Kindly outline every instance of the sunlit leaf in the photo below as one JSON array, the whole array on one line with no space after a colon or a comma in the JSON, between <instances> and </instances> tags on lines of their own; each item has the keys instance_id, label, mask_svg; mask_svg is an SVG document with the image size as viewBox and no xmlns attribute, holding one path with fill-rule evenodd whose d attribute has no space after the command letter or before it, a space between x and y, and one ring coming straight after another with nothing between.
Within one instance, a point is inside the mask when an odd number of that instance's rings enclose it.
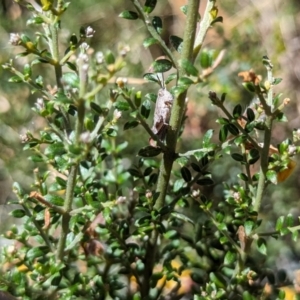
<instances>
[{"instance_id":1,"label":"sunlit leaf","mask_svg":"<svg viewBox=\"0 0 300 300\"><path fill-rule=\"evenodd\" d=\"M149 14L155 9L157 2L157 0L146 0L143 10L144 10L144 12Z\"/></svg>"},{"instance_id":2,"label":"sunlit leaf","mask_svg":"<svg viewBox=\"0 0 300 300\"><path fill-rule=\"evenodd\" d=\"M123 10L123 12L119 14L119 17L130 20L134 20L139 18L138 14L136 12L130 11L125 10L124 12Z\"/></svg>"},{"instance_id":3,"label":"sunlit leaf","mask_svg":"<svg viewBox=\"0 0 300 300\"><path fill-rule=\"evenodd\" d=\"M162 19L160 17L156 16L154 18L153 16L152 23L153 26L159 35L160 34L162 33L162 27L163 27L162 23Z\"/></svg>"},{"instance_id":4,"label":"sunlit leaf","mask_svg":"<svg viewBox=\"0 0 300 300\"><path fill-rule=\"evenodd\" d=\"M257 241L257 248L260 253L264 255L267 255L267 247L266 240L262 238L259 238Z\"/></svg>"},{"instance_id":5,"label":"sunlit leaf","mask_svg":"<svg viewBox=\"0 0 300 300\"><path fill-rule=\"evenodd\" d=\"M123 129L124 131L130 129L137 127L139 124L140 123L136 120L131 120L133 121L129 121L125 123Z\"/></svg>"},{"instance_id":6,"label":"sunlit leaf","mask_svg":"<svg viewBox=\"0 0 300 300\"><path fill-rule=\"evenodd\" d=\"M171 44L179 54L180 52L181 54L183 42L183 39L177 36L172 35L171 37L170 35L170 40Z\"/></svg>"},{"instance_id":7,"label":"sunlit leaf","mask_svg":"<svg viewBox=\"0 0 300 300\"><path fill-rule=\"evenodd\" d=\"M191 173L187 167L182 167L181 170L181 174L184 180L187 182L191 181L192 178Z\"/></svg>"},{"instance_id":8,"label":"sunlit leaf","mask_svg":"<svg viewBox=\"0 0 300 300\"><path fill-rule=\"evenodd\" d=\"M172 212L171 215L177 219L181 220L182 221L187 222L193 225L195 225L193 220L187 216L181 213L176 212Z\"/></svg>"},{"instance_id":9,"label":"sunlit leaf","mask_svg":"<svg viewBox=\"0 0 300 300\"><path fill-rule=\"evenodd\" d=\"M154 72L159 73L163 73L169 71L172 67L172 62L170 60L166 59L158 59L152 63L152 65Z\"/></svg>"},{"instance_id":10,"label":"sunlit leaf","mask_svg":"<svg viewBox=\"0 0 300 300\"><path fill-rule=\"evenodd\" d=\"M150 47L150 46L158 43L157 39L153 38L154 37L150 37L146 39L145 39L143 43L143 46L146 48Z\"/></svg>"},{"instance_id":11,"label":"sunlit leaf","mask_svg":"<svg viewBox=\"0 0 300 300\"><path fill-rule=\"evenodd\" d=\"M188 60L184 60L183 59L182 64L181 64L185 71L187 75L191 75L197 77L198 75L198 71L196 67Z\"/></svg>"},{"instance_id":12,"label":"sunlit leaf","mask_svg":"<svg viewBox=\"0 0 300 300\"><path fill-rule=\"evenodd\" d=\"M138 155L142 157L154 157L160 154L162 151L161 149L157 147L147 146L139 150Z\"/></svg>"}]
</instances>

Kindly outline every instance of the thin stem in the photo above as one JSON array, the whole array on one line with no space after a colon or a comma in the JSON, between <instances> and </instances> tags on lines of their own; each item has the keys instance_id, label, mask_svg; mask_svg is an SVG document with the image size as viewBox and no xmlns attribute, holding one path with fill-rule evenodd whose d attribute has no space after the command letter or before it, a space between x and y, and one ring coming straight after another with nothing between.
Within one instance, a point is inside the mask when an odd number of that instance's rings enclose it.
<instances>
[{"instance_id":1,"label":"thin stem","mask_svg":"<svg viewBox=\"0 0 300 300\"><path fill-rule=\"evenodd\" d=\"M54 248L48 237L45 233L43 229L41 228L39 224L35 219L31 213L31 212L28 208L24 203L21 203L22 206L27 216L30 217L35 226L39 232L41 236L45 242L46 244L49 248L51 252L54 252Z\"/></svg>"},{"instance_id":2,"label":"thin stem","mask_svg":"<svg viewBox=\"0 0 300 300\"><path fill-rule=\"evenodd\" d=\"M200 51L204 40L208 29L210 26L212 20L211 19L210 11L215 7L216 2L215 0L207 0L206 8L202 19L200 23L199 30L199 31L196 37L194 46L193 55L193 59L195 60Z\"/></svg>"},{"instance_id":3,"label":"thin stem","mask_svg":"<svg viewBox=\"0 0 300 300\"><path fill-rule=\"evenodd\" d=\"M228 240L236 250L242 258L245 254L244 251L236 244L235 240L231 237L227 231L220 228L220 224L214 217L210 210L205 207L205 205L200 198L201 197L196 197L198 198L193 198L202 205L199 207L203 210L213 223L219 232L228 239Z\"/></svg>"},{"instance_id":4,"label":"thin stem","mask_svg":"<svg viewBox=\"0 0 300 300\"><path fill-rule=\"evenodd\" d=\"M65 213L64 209L49 202L45 199L42 195L35 191L34 191L30 193L29 197L34 199L36 200L43 205L54 210L54 211L60 213L58 214L63 214Z\"/></svg>"},{"instance_id":5,"label":"thin stem","mask_svg":"<svg viewBox=\"0 0 300 300\"><path fill-rule=\"evenodd\" d=\"M249 190L249 183L251 186L252 182L250 168L250 164L248 162L246 149L244 144L241 145L242 152L244 159L245 164L245 168L248 179L245 183L246 190Z\"/></svg>"},{"instance_id":6,"label":"thin stem","mask_svg":"<svg viewBox=\"0 0 300 300\"><path fill-rule=\"evenodd\" d=\"M100 82L93 90L87 93L84 97L84 99L88 99L87 100L93 97L97 94L103 89L105 85L104 84L100 84Z\"/></svg>"},{"instance_id":7,"label":"thin stem","mask_svg":"<svg viewBox=\"0 0 300 300\"><path fill-rule=\"evenodd\" d=\"M259 151L261 151L261 147L258 144L249 134L236 120L234 123L234 124L247 138L252 145ZM221 101L219 101L217 106L223 111L229 120L232 120L233 118L233 117L227 109L223 104Z\"/></svg>"},{"instance_id":8,"label":"thin stem","mask_svg":"<svg viewBox=\"0 0 300 300\"><path fill-rule=\"evenodd\" d=\"M51 36L51 43L49 43L49 45L54 63L53 61L55 72L56 82L58 89L59 90L63 90L62 77L62 67L59 62L59 53L58 32L58 24L59 18L55 16L52 16L51 21L52 19L52 22L49 26L49 28ZM70 131L70 122L69 118L67 114L64 110L63 108L60 108L61 113L62 113L67 133L68 132Z\"/></svg>"},{"instance_id":9,"label":"thin stem","mask_svg":"<svg viewBox=\"0 0 300 300\"><path fill-rule=\"evenodd\" d=\"M72 208L72 206L74 195L74 190L76 182L76 178L78 169L78 164L72 166L68 177L66 193L64 207L64 214L62 215L61 226L61 231L57 249L57 252L56 256L58 260L62 261L64 257L64 253L65 245L68 233L69 233L69 224L71 216L69 214Z\"/></svg>"},{"instance_id":10,"label":"thin stem","mask_svg":"<svg viewBox=\"0 0 300 300\"><path fill-rule=\"evenodd\" d=\"M136 116L139 121L144 128L145 129L152 139L156 141L158 146L164 151L167 151L167 148L163 142L161 142L157 135L153 133L153 132L150 127L139 112L138 112L136 107L132 101L131 98L123 94L124 99L127 101L130 106L132 110L137 112Z\"/></svg>"},{"instance_id":11,"label":"thin stem","mask_svg":"<svg viewBox=\"0 0 300 300\"><path fill-rule=\"evenodd\" d=\"M174 67L178 70L179 68L178 64L175 58L170 50L167 46L164 41L152 25L151 21L149 17L149 16L144 13L143 9L138 0L131 0L133 4L138 12L141 19L144 23L147 29L154 39L155 38L158 42L159 44L162 48L165 53L169 58L172 62Z\"/></svg>"},{"instance_id":12,"label":"thin stem","mask_svg":"<svg viewBox=\"0 0 300 300\"><path fill-rule=\"evenodd\" d=\"M164 206L167 189L173 164L173 163L176 158L175 154L178 134L181 127L183 115L184 115L186 105L185 101L186 97L186 92L175 99L173 104L170 121L170 128L167 134L167 143L168 151L164 153L162 161L160 166L160 170L157 187L157 192L160 194L155 204L155 208L159 209ZM181 61L192 61L193 55L193 48L196 31L196 27L200 2L200 0L194 0L189 2L188 9L186 25L184 34L184 38L182 52ZM184 76L185 72L184 68L180 67L179 72L180 77Z\"/></svg>"},{"instance_id":13,"label":"thin stem","mask_svg":"<svg viewBox=\"0 0 300 300\"><path fill-rule=\"evenodd\" d=\"M266 122L265 121L264 139L264 143L261 154L261 162L259 175L259 179L258 183L256 196L254 204L254 210L258 212L260 208L262 199L266 184L266 174L268 169L268 165L269 149L271 142L271 135L272 123L273 119L272 116L268 116Z\"/></svg>"},{"instance_id":14,"label":"thin stem","mask_svg":"<svg viewBox=\"0 0 300 300\"><path fill-rule=\"evenodd\" d=\"M105 116L100 116L95 127L91 133L91 141L93 141L96 137L104 122L106 118ZM109 101L108 103L107 110L110 111L113 106L113 101Z\"/></svg>"},{"instance_id":15,"label":"thin stem","mask_svg":"<svg viewBox=\"0 0 300 300\"><path fill-rule=\"evenodd\" d=\"M268 170L269 149L271 144L271 138L273 119L272 109L273 103L273 96L272 87L269 88L267 98L267 103L262 93L260 87L256 85L256 92L264 108L266 116L267 116L265 124L264 137L264 142L263 147L261 153L261 162L256 197L253 205L255 211L259 212L261 204L264 191L266 187L266 174ZM268 76L268 80L270 80L270 86L272 86L272 77L273 79L272 70L272 65L269 60L263 60L263 61L267 69Z\"/></svg>"},{"instance_id":16,"label":"thin stem","mask_svg":"<svg viewBox=\"0 0 300 300\"><path fill-rule=\"evenodd\" d=\"M170 121L170 127L167 134L167 151L165 151L160 165L160 169L156 191L157 191L159 195L154 205L154 209L159 210L164 206L172 168L174 160L176 159L176 153L175 155L178 134L182 123L182 119L185 111L185 104L186 92L175 99L173 104ZM192 62L193 54L193 50L200 0L190 0L189 2L185 28L181 58L181 62L188 61ZM148 296L150 288L150 281L156 257L157 247L157 241L159 234L158 230L154 230L150 239L147 245L144 277L143 286L141 290L142 299ZM179 77L185 76L185 71L183 67L179 67ZM139 4L137 0L132 0L133 2ZM151 27L147 30L155 30ZM172 59L172 56L168 56Z\"/></svg>"},{"instance_id":17,"label":"thin stem","mask_svg":"<svg viewBox=\"0 0 300 300\"><path fill-rule=\"evenodd\" d=\"M76 161L71 167L67 182L66 192L64 206L64 210L65 212L62 217L62 230L60 238L58 245L57 258L60 260L62 260L64 256L64 252L66 239L69 232L69 222L71 217L69 212L72 210L72 206L74 197L74 191L76 184L76 177L78 172L79 162L80 161ZM75 144L79 144L80 140L80 135L83 130L84 126L85 104L84 99L78 99L77 108L77 118L75 128Z\"/></svg>"}]
</instances>

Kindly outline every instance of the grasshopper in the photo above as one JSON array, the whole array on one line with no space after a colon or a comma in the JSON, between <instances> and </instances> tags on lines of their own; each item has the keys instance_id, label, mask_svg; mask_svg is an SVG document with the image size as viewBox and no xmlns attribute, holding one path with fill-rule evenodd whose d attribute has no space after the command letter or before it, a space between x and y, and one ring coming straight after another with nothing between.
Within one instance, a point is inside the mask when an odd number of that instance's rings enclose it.
<instances>
[{"instance_id":1,"label":"grasshopper","mask_svg":"<svg viewBox=\"0 0 300 300\"><path fill-rule=\"evenodd\" d=\"M169 124L169 123L173 101L173 97L171 93L164 87L158 91L158 94L155 107L154 116L154 120L152 128L153 133L156 134L161 141L165 138ZM150 139L150 144L152 144L151 141L153 139Z\"/></svg>"}]
</instances>

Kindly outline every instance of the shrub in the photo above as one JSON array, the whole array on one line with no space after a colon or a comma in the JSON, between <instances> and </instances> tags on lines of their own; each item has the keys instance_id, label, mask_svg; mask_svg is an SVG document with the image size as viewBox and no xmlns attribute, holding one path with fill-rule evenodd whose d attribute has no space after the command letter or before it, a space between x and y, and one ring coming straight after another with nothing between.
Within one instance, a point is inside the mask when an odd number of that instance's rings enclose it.
<instances>
[{"instance_id":1,"label":"shrub","mask_svg":"<svg viewBox=\"0 0 300 300\"><path fill-rule=\"evenodd\" d=\"M264 219L259 214L266 187L285 181L295 167L293 156L299 152L299 130L294 130L293 139L286 139L275 148L271 143L273 124L286 118L283 111L289 100L274 94L273 89L282 79L273 77L273 66L267 55L261 59L266 71L266 80L252 70L239 73L244 86L255 99L245 111L240 103L231 108L227 103L226 95L210 91L207 97L223 114L215 120L219 125L218 135L211 128L202 136L197 148L182 152L177 143L184 129L188 90L192 86L203 87L222 59L222 53L201 48L208 28L223 20L214 1L207 1L206 9L200 20L198 12L199 1L193 0L181 9L187 18L183 37L172 35L170 41L172 48L168 47L162 38L163 23L160 17L152 15L157 1L147 0L143 6L136 0L132 0L132 10L125 10L119 15L127 22L142 22L150 35L142 42L146 48L158 43L165 55L154 60L148 73L143 75L144 79L153 83L156 93L134 89L124 77L114 78L126 65L127 46L95 53L87 43L94 33L93 27L80 28L79 34L70 36L68 46L62 52L60 37L62 18L70 3L44 0L41 6L34 2L25 4L32 14L27 23L36 25L44 30L31 37L23 33L12 33L10 43L23 49L17 57L28 57L28 61L20 71L11 61L2 67L14 74L9 82L28 84L37 101L32 109L43 119L44 127L39 133L29 131L21 137L25 150L30 150L30 160L35 164L33 183L29 190L17 182L13 186L19 208L12 212L13 217L22 219L22 226L14 226L4 235L16 243L3 249L1 289L23 299L260 299L284 299L286 293L278 288L287 283L283 271L276 274L265 263L269 238L290 234L297 240L298 229L291 215L280 217L271 233L260 230ZM240 170L233 182L224 182L221 200L211 192L216 181L211 171L213 165L221 167L233 158ZM55 83L51 82L51 76L36 75L34 65L53 70ZM130 134L141 136L130 147Z\"/></svg>"}]
</instances>

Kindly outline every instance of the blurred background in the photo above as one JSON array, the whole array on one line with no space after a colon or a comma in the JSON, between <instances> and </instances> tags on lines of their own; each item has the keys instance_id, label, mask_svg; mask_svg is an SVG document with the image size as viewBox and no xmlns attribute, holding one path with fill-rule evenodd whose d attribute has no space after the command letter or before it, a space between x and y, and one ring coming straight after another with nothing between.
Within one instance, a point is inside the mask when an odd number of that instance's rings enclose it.
<instances>
[{"instance_id":1,"label":"blurred background","mask_svg":"<svg viewBox=\"0 0 300 300\"><path fill-rule=\"evenodd\" d=\"M218 23L209 31L204 47L210 50L214 49L215 53L225 50L225 55L217 69L208 79L206 84L192 88L189 93L189 102L187 111L188 119L185 125L185 129L178 146L180 152L198 148L203 135L210 127L219 131L214 119L221 114L215 107L211 106L207 96L209 90L227 94L227 104L230 109L240 102L246 108L253 99L251 94L245 91L237 74L251 69L265 77L265 69L261 62L262 55L268 55L274 66L274 77L284 78L281 84L276 87L276 92L283 93L282 99L290 98L290 104L285 110L289 123L276 124L272 142L274 146L287 138L292 138L292 129L300 127L300 0L283 1L279 0L229 0L218 3L219 15L223 16L223 23ZM68 45L70 35L74 33L78 34L80 26L91 26L97 31L91 41L91 47L96 51L117 50L120 45L129 45L131 50L127 56L128 66L118 75L139 80L147 72L152 61L163 53L155 45L149 49L143 48L142 43L147 34L142 24L122 19L117 16L125 9L132 10L131 1L117 0L110 1L98 0L73 0L62 21L61 42L61 50L64 51ZM13 196L10 186L13 181L20 182L26 190L33 181L33 170L36 166L27 159L28 153L22 150L20 135L29 130L37 133L45 124L31 109L38 95L31 95L26 84L13 84L8 82L10 74L0 66L0 203L2 207L0 215L0 232L6 229L9 208L5 205ZM264 199L262 213L266 229L273 230L278 216L292 213L297 220L300 215L299 203L300 197L300 188L299 166L293 174L284 182L276 186L270 186ZM27 36L33 36L35 31L41 30L33 26L25 27L30 12L10 0L0 0L0 65L15 57L21 50L9 44L9 34L26 32ZM185 18L180 8L187 1L165 0L159 2L153 14L161 17L164 25L163 37L168 45L170 35L182 36ZM272 255L268 255L269 264L278 268L288 269L291 273L299 267L300 251L300 244L291 242L289 237L283 242L270 239ZM222 182L226 180L230 184L235 182L240 167L227 157L214 163L212 170L217 183L211 192L217 200L222 201ZM141 140L134 138L137 132L126 131L126 138L129 142L128 155L134 160L137 147L145 146L148 142L148 136L141 131ZM42 72L47 76L48 84L53 87L55 81L51 70L38 65L33 68L37 75ZM145 92L155 92L158 88L149 82L134 85ZM21 67L29 57L15 60L16 67ZM203 11L207 1L201 1L200 15ZM195 65L200 68L200 64L198 60Z\"/></svg>"}]
</instances>

